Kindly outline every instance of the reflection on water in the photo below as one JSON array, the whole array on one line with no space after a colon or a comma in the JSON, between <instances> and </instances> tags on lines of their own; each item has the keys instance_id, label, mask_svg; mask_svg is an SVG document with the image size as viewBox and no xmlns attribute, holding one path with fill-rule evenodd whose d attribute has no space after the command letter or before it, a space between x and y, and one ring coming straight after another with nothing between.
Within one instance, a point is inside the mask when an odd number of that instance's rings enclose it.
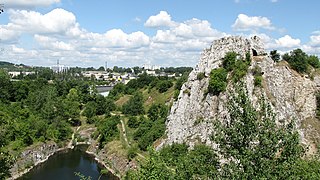
<instances>
[{"instance_id":1,"label":"reflection on water","mask_svg":"<svg viewBox=\"0 0 320 180\"><path fill-rule=\"evenodd\" d=\"M87 177L90 176L92 180L98 179L100 175L101 167L94 159L94 158L77 148L73 150L67 150L63 152L60 152L52 156L45 162L39 165L34 168L28 173L18 179L20 180L24 180L28 179L37 180L75 180L80 178L75 175L75 172L79 172ZM104 179L113 180L118 178L114 176L110 173L107 174L100 177L101 180Z\"/></svg>"}]
</instances>

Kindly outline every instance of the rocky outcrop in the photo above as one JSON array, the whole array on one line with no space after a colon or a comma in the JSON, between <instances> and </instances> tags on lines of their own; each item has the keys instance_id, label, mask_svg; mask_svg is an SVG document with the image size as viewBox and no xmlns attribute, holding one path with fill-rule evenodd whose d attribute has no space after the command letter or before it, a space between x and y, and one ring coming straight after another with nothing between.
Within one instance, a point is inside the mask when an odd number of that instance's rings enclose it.
<instances>
[{"instance_id":1,"label":"rocky outcrop","mask_svg":"<svg viewBox=\"0 0 320 180\"><path fill-rule=\"evenodd\" d=\"M301 129L301 136L304 142L308 143L308 138L304 137L305 131L300 124L315 118L316 104L315 94L319 87L320 78L316 77L312 80L290 69L288 64L284 62L275 63L271 58L266 55L263 45L258 37L253 37L249 39L238 36L231 37L227 37L214 41L210 48L204 50L201 56L200 61L193 71L190 74L187 82L183 85L177 100L172 107L166 123L167 129L166 131L167 137L162 144L182 143L185 142L192 146L197 142L205 143L214 147L214 142L211 142L210 137L214 129L211 121L218 120L222 121L228 117L228 112L226 107L226 103L228 99L227 93L222 93L218 96L214 96L206 93L209 81L210 73L212 69L217 68L222 65L222 59L227 52L235 52L244 58L246 53L250 53L252 61L247 74L244 79L250 98L254 106L258 107L258 98L263 94L271 105L276 115L276 119L278 123L287 123L294 118ZM262 88L254 87L254 77L250 71L258 67L262 69L263 84ZM200 80L197 79L198 73L205 73L205 78ZM231 86L229 83L228 87L230 90Z\"/></svg>"},{"instance_id":2,"label":"rocky outcrop","mask_svg":"<svg viewBox=\"0 0 320 180\"><path fill-rule=\"evenodd\" d=\"M27 172L35 166L45 161L51 156L55 153L64 149L59 149L58 145L56 143L52 142L47 142L49 143L42 143L34 145L30 147L23 151L17 159L14 165L10 170L12 175L11 179L15 179L19 177Z\"/></svg>"}]
</instances>

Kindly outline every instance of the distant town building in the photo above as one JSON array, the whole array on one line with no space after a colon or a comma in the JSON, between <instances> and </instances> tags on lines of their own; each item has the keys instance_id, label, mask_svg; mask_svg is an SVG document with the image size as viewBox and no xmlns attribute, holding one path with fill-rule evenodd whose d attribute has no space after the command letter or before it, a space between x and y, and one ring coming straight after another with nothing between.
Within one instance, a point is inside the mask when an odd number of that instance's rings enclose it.
<instances>
[{"instance_id":1,"label":"distant town building","mask_svg":"<svg viewBox=\"0 0 320 180\"><path fill-rule=\"evenodd\" d=\"M14 71L12 72L8 72L8 73L12 78L17 76L21 75L25 76L31 74L35 74L35 72L24 72L20 71L22 72L18 71Z\"/></svg>"},{"instance_id":2,"label":"distant town building","mask_svg":"<svg viewBox=\"0 0 320 180\"><path fill-rule=\"evenodd\" d=\"M160 69L160 66L148 64L144 64L143 67L145 70L155 70Z\"/></svg>"},{"instance_id":3,"label":"distant town building","mask_svg":"<svg viewBox=\"0 0 320 180\"><path fill-rule=\"evenodd\" d=\"M156 74L157 73L153 70L149 71L151 70L146 70L146 72L145 70L146 74L155 76Z\"/></svg>"},{"instance_id":4,"label":"distant town building","mask_svg":"<svg viewBox=\"0 0 320 180\"><path fill-rule=\"evenodd\" d=\"M70 67L58 64L57 65L51 66L51 68L49 69L51 69L56 73L65 72L70 69Z\"/></svg>"}]
</instances>

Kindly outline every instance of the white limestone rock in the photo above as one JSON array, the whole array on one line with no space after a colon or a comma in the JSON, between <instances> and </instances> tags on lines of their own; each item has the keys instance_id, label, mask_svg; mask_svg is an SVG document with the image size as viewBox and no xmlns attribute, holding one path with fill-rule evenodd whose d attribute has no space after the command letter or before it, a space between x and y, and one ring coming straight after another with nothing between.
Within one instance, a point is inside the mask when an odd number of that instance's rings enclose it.
<instances>
[{"instance_id":1,"label":"white limestone rock","mask_svg":"<svg viewBox=\"0 0 320 180\"><path fill-rule=\"evenodd\" d=\"M313 81L299 74L293 70L284 62L274 63L272 59L267 56L259 37L255 36L249 39L239 36L232 36L219 39L213 42L210 48L204 50L198 64L190 74L188 80L182 87L177 101L173 104L166 123L167 129L166 131L167 137L162 144L182 143L184 142L192 146L199 141L208 145L214 146L214 142L209 139L214 129L212 121L217 120L222 121L227 119L228 115L228 111L226 107L226 103L228 99L227 93L222 93L218 96L214 96L210 94L205 94L209 81L209 77L211 70L219 67L222 63L222 59L228 52L232 51L244 57L247 52L251 54L252 62L247 74L244 78L250 99L253 103L254 107L258 107L258 100L261 95L264 95L271 105L276 115L277 123L285 123L290 122L293 118L299 124L306 119L311 118L315 118L316 104L315 92L320 85L320 77L315 77ZM254 88L254 78L250 71L256 66L260 67L263 73L263 88ZM201 80L197 80L197 74L201 72L205 72L205 78ZM231 88L229 83L228 89ZM302 138L304 133L301 133Z\"/></svg>"}]
</instances>

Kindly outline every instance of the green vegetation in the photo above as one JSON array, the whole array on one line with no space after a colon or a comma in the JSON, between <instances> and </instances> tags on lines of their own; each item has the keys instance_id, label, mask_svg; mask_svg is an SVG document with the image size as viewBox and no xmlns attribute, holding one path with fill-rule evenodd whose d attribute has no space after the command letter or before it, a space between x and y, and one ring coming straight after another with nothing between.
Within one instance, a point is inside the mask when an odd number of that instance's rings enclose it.
<instances>
[{"instance_id":1,"label":"green vegetation","mask_svg":"<svg viewBox=\"0 0 320 180\"><path fill-rule=\"evenodd\" d=\"M166 92L169 88L173 86L173 83L171 81L167 80L161 80L163 81L159 81L156 86L158 91L161 93L162 93Z\"/></svg>"},{"instance_id":2,"label":"green vegetation","mask_svg":"<svg viewBox=\"0 0 320 180\"><path fill-rule=\"evenodd\" d=\"M316 68L320 68L320 64L319 59L317 56L313 55L309 56L307 60L308 64L309 64L313 67Z\"/></svg>"},{"instance_id":3,"label":"green vegetation","mask_svg":"<svg viewBox=\"0 0 320 180\"><path fill-rule=\"evenodd\" d=\"M252 73L254 77L254 85L258 87L261 87L262 85L262 81L263 79L261 69L259 66L255 66L253 70L252 69Z\"/></svg>"},{"instance_id":4,"label":"green vegetation","mask_svg":"<svg viewBox=\"0 0 320 180\"><path fill-rule=\"evenodd\" d=\"M274 62L278 62L280 59L280 54L276 51L278 50L273 50L271 51L270 52L270 56L271 58Z\"/></svg>"},{"instance_id":5,"label":"green vegetation","mask_svg":"<svg viewBox=\"0 0 320 180\"><path fill-rule=\"evenodd\" d=\"M153 142L164 134L165 130L165 118L167 117L168 111L168 107L162 104L152 104L148 111L148 117L142 116L138 117L140 118L129 116L128 123L129 128L134 128L133 139L137 141L138 148L142 150L146 150L148 146L152 145Z\"/></svg>"},{"instance_id":6,"label":"green vegetation","mask_svg":"<svg viewBox=\"0 0 320 180\"><path fill-rule=\"evenodd\" d=\"M197 80L203 80L201 79L205 78L205 73L203 72L199 72L197 75Z\"/></svg>"},{"instance_id":7,"label":"green vegetation","mask_svg":"<svg viewBox=\"0 0 320 180\"><path fill-rule=\"evenodd\" d=\"M181 88L192 68L183 67L181 68L162 68L157 73L172 73L179 77L178 84L176 78L164 76L155 77L144 74L139 75L137 79L132 80L126 85L120 83L114 86L107 98L98 94L95 85L100 84L105 84L105 81L98 81L93 78L87 78L82 76L81 71L86 70L93 70L104 71L103 66L98 69L92 68L73 68L66 72L55 73L48 68L38 67L29 67L22 65L15 65L10 63L0 62L0 67L5 68L7 70L0 69L0 170L0 180L10 176L9 170L13 162L12 160L20 154L27 146L31 146L36 143L41 143L49 141L54 141L63 147L71 137L73 126L85 125L87 122L90 127L97 126L97 131L91 136L99 142L99 148L103 148L107 144L111 144L110 152L116 153L121 156L127 156L130 160L136 158L136 154L142 150L146 150L148 146L152 145L155 140L163 136L165 129L165 119L169 108L163 104L170 102L173 96L175 88ZM24 71L25 70L36 72L34 74L18 76L16 81L12 81L6 70ZM142 69L138 67L130 68L125 68L115 67L114 72L125 73L141 73ZM124 130L128 132L127 136L128 142L124 141L125 134L119 133L123 131L120 121L124 122ZM81 138L80 136L76 134L76 138ZM146 111L149 115L144 115Z\"/></svg>"},{"instance_id":8,"label":"green vegetation","mask_svg":"<svg viewBox=\"0 0 320 180\"><path fill-rule=\"evenodd\" d=\"M294 126L294 122L280 126L276 125L275 119L270 107L262 97L261 102L261 109L257 110L253 107L242 84L240 82L231 93L228 103L228 109L230 113L230 120L227 122L215 121L214 125L216 130L212 135L212 140L219 144L219 148L215 150L204 145L196 145L194 149L188 150L188 146L184 144L175 144L165 147L159 151L149 148L150 157L144 162L142 162L140 168L136 171L129 171L127 175L126 179L158 179L320 179L320 173L319 171L320 163L316 158L307 159L303 159L304 151L299 141L299 135ZM223 158L228 160L223 163L219 162L218 154Z\"/></svg>"},{"instance_id":9,"label":"green vegetation","mask_svg":"<svg viewBox=\"0 0 320 180\"><path fill-rule=\"evenodd\" d=\"M247 74L248 68L251 62L250 55L249 53L246 53L246 56L244 60L239 58L239 56L234 52L228 52L223 59L222 66L222 67L216 69L212 69L211 74L210 72L210 77L208 89L208 93L212 93L214 95L219 95L220 93L225 91L228 83L228 81L227 77L229 72L231 72L231 78L233 82L238 82Z\"/></svg>"},{"instance_id":10,"label":"green vegetation","mask_svg":"<svg viewBox=\"0 0 320 180\"><path fill-rule=\"evenodd\" d=\"M300 49L297 49L292 51L291 50L290 54L287 53L282 56L282 59L288 62L293 69L300 73L305 73L307 70L307 54Z\"/></svg>"},{"instance_id":11,"label":"green vegetation","mask_svg":"<svg viewBox=\"0 0 320 180\"><path fill-rule=\"evenodd\" d=\"M223 68L216 68L218 69L213 69L210 74L209 86L208 87L208 92L213 94L214 95L219 95L221 91L222 92L225 91L227 86L227 78L228 72Z\"/></svg>"},{"instance_id":12,"label":"green vegetation","mask_svg":"<svg viewBox=\"0 0 320 180\"><path fill-rule=\"evenodd\" d=\"M319 120L320 116L320 93L317 93L316 96L316 105L317 107L316 112L316 116Z\"/></svg>"},{"instance_id":13,"label":"green vegetation","mask_svg":"<svg viewBox=\"0 0 320 180\"><path fill-rule=\"evenodd\" d=\"M262 85L262 81L263 79L261 75L259 76L254 76L254 85L258 87L261 87Z\"/></svg>"},{"instance_id":14,"label":"green vegetation","mask_svg":"<svg viewBox=\"0 0 320 180\"><path fill-rule=\"evenodd\" d=\"M318 68L320 67L320 63L318 57L313 55L309 56L304 52L300 49L296 49L288 53L284 54L282 57L282 59L288 62L293 69L300 73L307 73L308 71L308 65L312 66L314 68Z\"/></svg>"},{"instance_id":15,"label":"green vegetation","mask_svg":"<svg viewBox=\"0 0 320 180\"><path fill-rule=\"evenodd\" d=\"M292 122L285 126L277 127L274 116L269 105L264 102L264 99L261 99L261 110L259 111L255 110L250 101L244 87L240 86L236 86L235 90L230 93L234 94L229 98L228 108L230 115L230 122L226 123L222 123L221 121L216 121L216 130L213 136L213 140L219 144L219 148L218 153L222 155L226 159L234 159L221 167L222 177L232 179L247 179L253 177L260 179L272 179L276 177L289 178L285 176L282 176L288 165L292 164L301 158L303 154L303 149L299 141L299 136L298 132L294 130L294 123Z\"/></svg>"},{"instance_id":16,"label":"green vegetation","mask_svg":"<svg viewBox=\"0 0 320 180\"><path fill-rule=\"evenodd\" d=\"M136 93L135 93L133 97L131 97L127 103L122 106L122 112L127 115L135 116L139 115L144 114L143 99L143 97L142 93L138 92Z\"/></svg>"},{"instance_id":17,"label":"green vegetation","mask_svg":"<svg viewBox=\"0 0 320 180\"><path fill-rule=\"evenodd\" d=\"M235 69L237 58L237 54L234 52L228 52L223 59L222 65L224 69L226 69L228 72L233 70L234 69Z\"/></svg>"},{"instance_id":18,"label":"green vegetation","mask_svg":"<svg viewBox=\"0 0 320 180\"><path fill-rule=\"evenodd\" d=\"M102 148L108 142L109 142L119 135L119 131L117 127L117 126L120 122L120 116L111 116L113 117L106 118L101 120L96 123L98 128L98 131L100 135L99 140L99 147Z\"/></svg>"},{"instance_id":19,"label":"green vegetation","mask_svg":"<svg viewBox=\"0 0 320 180\"><path fill-rule=\"evenodd\" d=\"M176 101L178 97L182 86L187 80L188 78L189 72L185 73L176 81L175 87L174 98Z\"/></svg>"},{"instance_id":20,"label":"green vegetation","mask_svg":"<svg viewBox=\"0 0 320 180\"><path fill-rule=\"evenodd\" d=\"M78 126L85 122L83 116L87 116L87 122L92 123L96 123L99 119L97 115L108 117L115 107L112 99L107 99L102 96L97 94L89 89L95 84L78 76L74 76L70 74L55 74L50 70L45 68L40 70L33 76L26 76L17 81L11 81L9 76L6 71L0 69L0 124L1 128L0 133L0 152L1 170L0 174L1 178L10 176L8 170L12 164L12 159L16 157L26 147L39 142L54 141L61 145L71 138L72 130L72 126ZM104 133L106 134L103 138L108 139L112 134ZM101 132L109 131L103 125ZM105 126L110 126L107 122ZM80 111L83 111L82 117Z\"/></svg>"}]
</instances>

